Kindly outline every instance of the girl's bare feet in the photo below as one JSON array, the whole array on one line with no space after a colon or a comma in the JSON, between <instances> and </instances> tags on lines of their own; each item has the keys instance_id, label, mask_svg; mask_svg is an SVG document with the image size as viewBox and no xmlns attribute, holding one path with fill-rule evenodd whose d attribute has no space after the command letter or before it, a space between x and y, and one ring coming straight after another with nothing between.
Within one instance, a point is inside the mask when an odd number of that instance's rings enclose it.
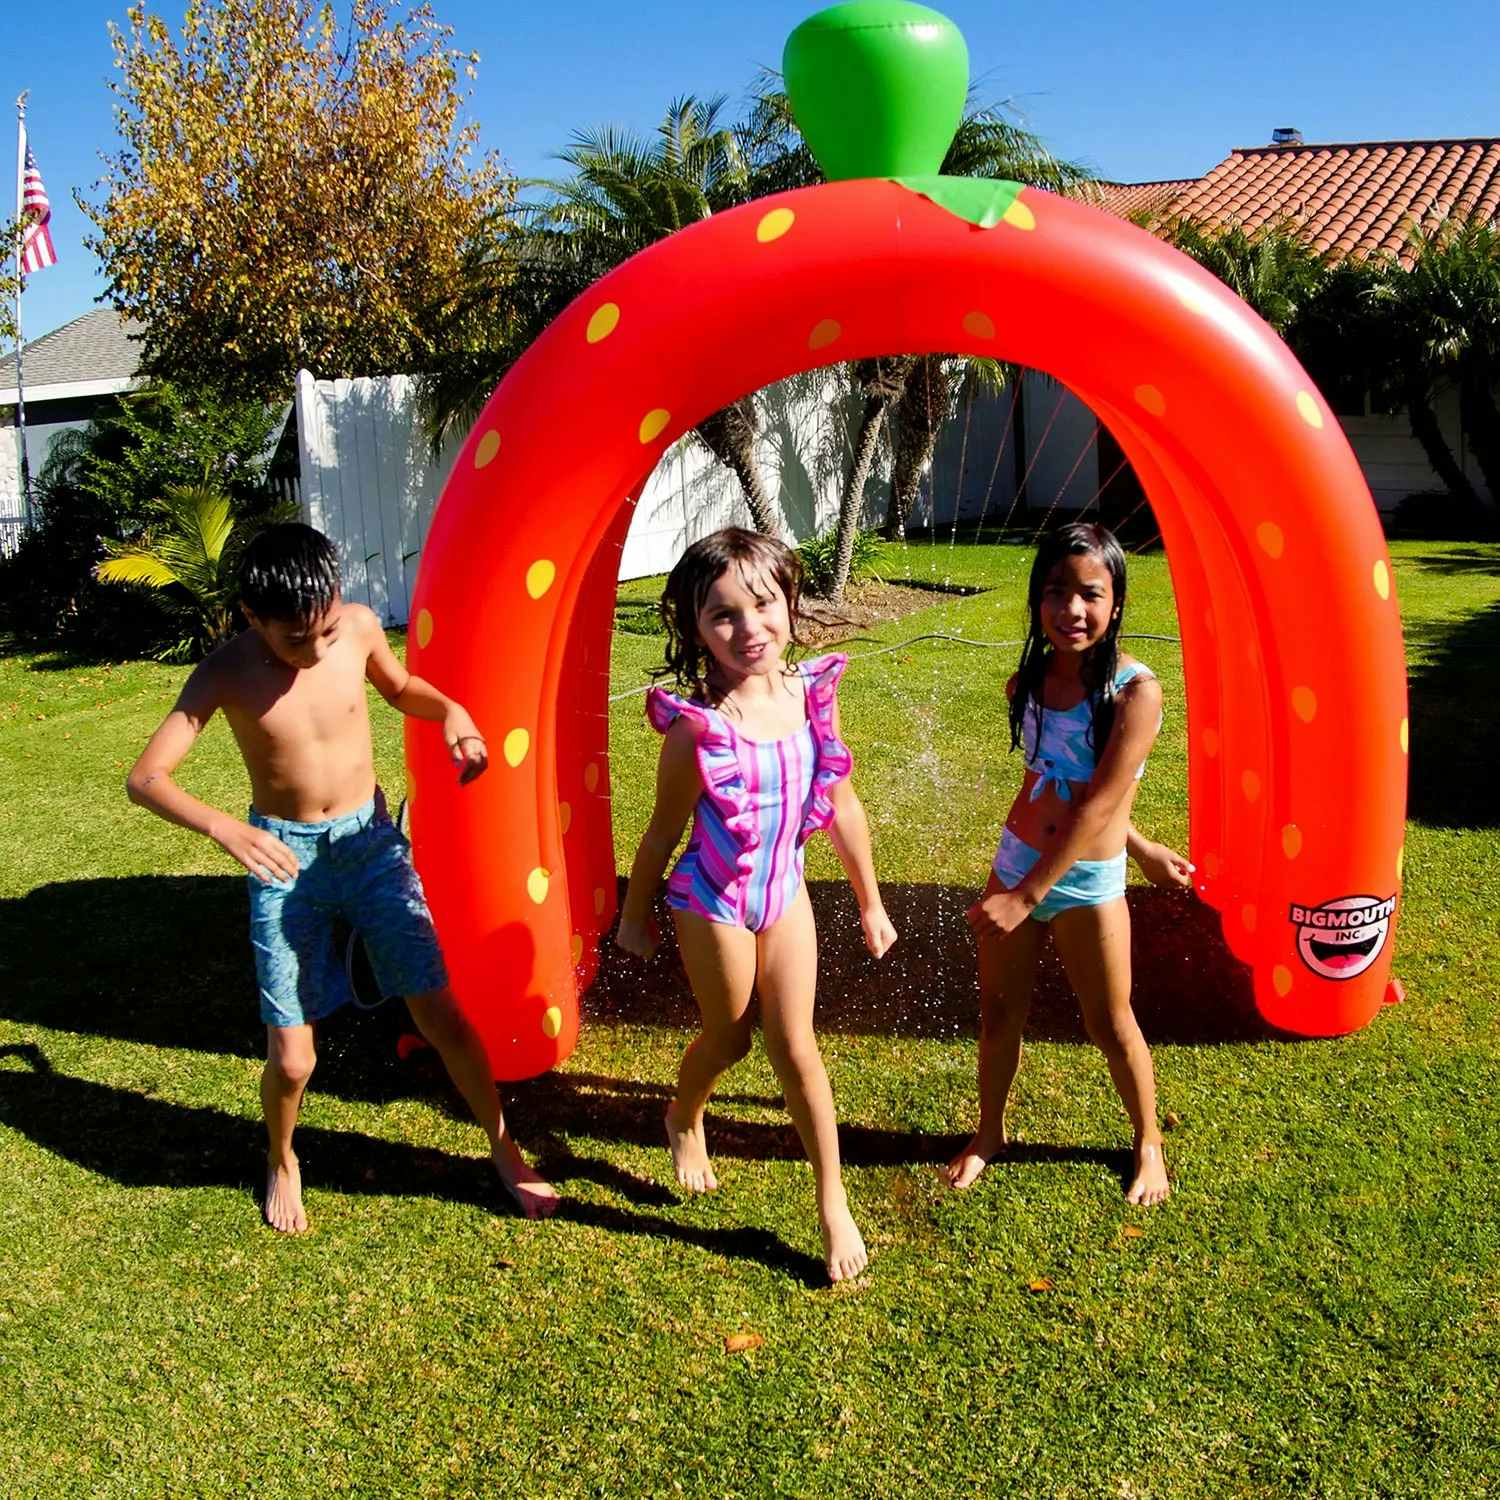
<instances>
[{"instance_id":1,"label":"girl's bare feet","mask_svg":"<svg viewBox=\"0 0 1500 1500\"><path fill-rule=\"evenodd\" d=\"M939 1173L953 1190L962 1190L971 1186L994 1158L1006 1150L1008 1144L1003 1125L996 1132L977 1131L968 1143Z\"/></svg>"},{"instance_id":2,"label":"girl's bare feet","mask_svg":"<svg viewBox=\"0 0 1500 1500\"><path fill-rule=\"evenodd\" d=\"M306 1232L309 1226L301 1198L300 1169L298 1159L291 1156L286 1163L278 1164L269 1161L263 1216L268 1225L281 1233L298 1234Z\"/></svg>"},{"instance_id":3,"label":"girl's bare feet","mask_svg":"<svg viewBox=\"0 0 1500 1500\"><path fill-rule=\"evenodd\" d=\"M678 1184L689 1192L700 1193L716 1191L718 1184L708 1156L702 1118L687 1125L678 1123L675 1099L665 1111L665 1126Z\"/></svg>"},{"instance_id":4,"label":"girl's bare feet","mask_svg":"<svg viewBox=\"0 0 1500 1500\"><path fill-rule=\"evenodd\" d=\"M825 1262L830 1282L837 1283L855 1278L865 1270L869 1257L861 1235L851 1216L846 1200L840 1200L820 1210L820 1225L825 1251Z\"/></svg>"},{"instance_id":5,"label":"girl's bare feet","mask_svg":"<svg viewBox=\"0 0 1500 1500\"><path fill-rule=\"evenodd\" d=\"M1152 1206L1165 1200L1171 1194L1160 1141L1141 1143L1136 1149L1136 1174L1125 1195L1128 1202L1145 1206Z\"/></svg>"},{"instance_id":6,"label":"girl's bare feet","mask_svg":"<svg viewBox=\"0 0 1500 1500\"><path fill-rule=\"evenodd\" d=\"M514 1141L506 1134L492 1151L492 1159L502 1184L527 1219L549 1218L556 1210L560 1199L556 1189L527 1164Z\"/></svg>"}]
</instances>

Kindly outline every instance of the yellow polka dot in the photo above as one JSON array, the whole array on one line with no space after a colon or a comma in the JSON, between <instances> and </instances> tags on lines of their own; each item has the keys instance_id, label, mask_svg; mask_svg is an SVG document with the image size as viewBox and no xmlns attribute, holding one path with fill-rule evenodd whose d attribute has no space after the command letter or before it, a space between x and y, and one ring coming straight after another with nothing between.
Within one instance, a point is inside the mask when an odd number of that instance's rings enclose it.
<instances>
[{"instance_id":1,"label":"yellow polka dot","mask_svg":"<svg viewBox=\"0 0 1500 1500\"><path fill-rule=\"evenodd\" d=\"M599 780L599 768L597 762L591 761L586 766L583 773L583 783L586 791L592 793L596 790Z\"/></svg>"},{"instance_id":2,"label":"yellow polka dot","mask_svg":"<svg viewBox=\"0 0 1500 1500\"><path fill-rule=\"evenodd\" d=\"M1188 282L1178 282L1174 289L1179 301L1189 312L1199 315L1207 315L1211 309L1212 303L1207 293L1197 286Z\"/></svg>"},{"instance_id":3,"label":"yellow polka dot","mask_svg":"<svg viewBox=\"0 0 1500 1500\"><path fill-rule=\"evenodd\" d=\"M1298 412L1304 421L1315 429L1322 429L1324 421L1321 409L1312 393L1306 390L1298 391L1295 399Z\"/></svg>"},{"instance_id":4,"label":"yellow polka dot","mask_svg":"<svg viewBox=\"0 0 1500 1500\"><path fill-rule=\"evenodd\" d=\"M1409 722L1407 718L1403 718L1400 725L1399 732L1399 742L1403 753L1408 753L1409 749Z\"/></svg>"},{"instance_id":5,"label":"yellow polka dot","mask_svg":"<svg viewBox=\"0 0 1500 1500\"><path fill-rule=\"evenodd\" d=\"M512 730L507 734L503 743L503 753L506 761L512 768L520 766L528 753L530 740L528 731L524 728L519 727Z\"/></svg>"},{"instance_id":6,"label":"yellow polka dot","mask_svg":"<svg viewBox=\"0 0 1500 1500\"><path fill-rule=\"evenodd\" d=\"M1281 528L1272 522L1261 522L1256 529L1256 538L1263 551L1273 559L1279 559L1283 554L1285 542Z\"/></svg>"},{"instance_id":7,"label":"yellow polka dot","mask_svg":"<svg viewBox=\"0 0 1500 1500\"><path fill-rule=\"evenodd\" d=\"M1305 723L1310 723L1316 716L1318 705L1316 695L1311 688L1302 685L1294 688L1291 697L1293 712Z\"/></svg>"},{"instance_id":8,"label":"yellow polka dot","mask_svg":"<svg viewBox=\"0 0 1500 1500\"><path fill-rule=\"evenodd\" d=\"M643 444L653 441L666 427L670 419L670 414L666 409L657 408L649 411L641 421L639 428L639 441Z\"/></svg>"},{"instance_id":9,"label":"yellow polka dot","mask_svg":"<svg viewBox=\"0 0 1500 1500\"><path fill-rule=\"evenodd\" d=\"M1285 857L1290 860L1295 859L1299 856L1303 846L1303 835L1297 825L1289 823L1282 828L1281 833L1282 846Z\"/></svg>"},{"instance_id":10,"label":"yellow polka dot","mask_svg":"<svg viewBox=\"0 0 1500 1500\"><path fill-rule=\"evenodd\" d=\"M1390 579L1388 566L1384 560L1377 560L1373 567L1373 583L1378 596L1383 600L1389 599L1390 591Z\"/></svg>"},{"instance_id":11,"label":"yellow polka dot","mask_svg":"<svg viewBox=\"0 0 1500 1500\"><path fill-rule=\"evenodd\" d=\"M555 580L557 570L554 562L548 559L538 559L531 564L527 571L525 582L526 589L531 599L539 599L546 594Z\"/></svg>"},{"instance_id":12,"label":"yellow polka dot","mask_svg":"<svg viewBox=\"0 0 1500 1500\"><path fill-rule=\"evenodd\" d=\"M602 888L596 888L593 900L594 912L596 916L602 916L605 908L606 900L606 891Z\"/></svg>"},{"instance_id":13,"label":"yellow polka dot","mask_svg":"<svg viewBox=\"0 0 1500 1500\"><path fill-rule=\"evenodd\" d=\"M1017 198L1007 207L1002 217L1003 221L1011 226L1021 230L1029 231L1034 229L1036 225L1035 216L1028 205Z\"/></svg>"},{"instance_id":14,"label":"yellow polka dot","mask_svg":"<svg viewBox=\"0 0 1500 1500\"><path fill-rule=\"evenodd\" d=\"M1398 851L1396 859L1396 876L1399 883L1403 879L1404 871L1404 845Z\"/></svg>"},{"instance_id":15,"label":"yellow polka dot","mask_svg":"<svg viewBox=\"0 0 1500 1500\"><path fill-rule=\"evenodd\" d=\"M620 308L615 302L605 302L598 307L590 317L586 330L586 341L591 344L598 343L614 332L620 320Z\"/></svg>"},{"instance_id":16,"label":"yellow polka dot","mask_svg":"<svg viewBox=\"0 0 1500 1500\"><path fill-rule=\"evenodd\" d=\"M990 339L995 336L995 326L991 316L979 310L972 310L964 315L962 322L963 330L972 337Z\"/></svg>"},{"instance_id":17,"label":"yellow polka dot","mask_svg":"<svg viewBox=\"0 0 1500 1500\"><path fill-rule=\"evenodd\" d=\"M1253 932L1257 926L1258 916L1256 907L1252 904L1247 904L1242 907L1241 916L1242 924L1248 932Z\"/></svg>"},{"instance_id":18,"label":"yellow polka dot","mask_svg":"<svg viewBox=\"0 0 1500 1500\"><path fill-rule=\"evenodd\" d=\"M1284 965L1276 965L1272 972L1272 983L1278 995L1284 997L1290 992L1293 982L1292 974Z\"/></svg>"},{"instance_id":19,"label":"yellow polka dot","mask_svg":"<svg viewBox=\"0 0 1500 1500\"><path fill-rule=\"evenodd\" d=\"M777 208L765 214L757 224L756 239L762 244L771 242L785 235L793 225L796 216L791 209Z\"/></svg>"},{"instance_id":20,"label":"yellow polka dot","mask_svg":"<svg viewBox=\"0 0 1500 1500\"><path fill-rule=\"evenodd\" d=\"M1216 758L1220 749L1220 735L1218 730L1212 727L1207 727L1202 734L1202 746L1205 754L1210 758Z\"/></svg>"},{"instance_id":21,"label":"yellow polka dot","mask_svg":"<svg viewBox=\"0 0 1500 1500\"><path fill-rule=\"evenodd\" d=\"M474 453L474 469L482 469L492 462L499 451L501 440L498 431L489 430L480 438Z\"/></svg>"},{"instance_id":22,"label":"yellow polka dot","mask_svg":"<svg viewBox=\"0 0 1500 1500\"><path fill-rule=\"evenodd\" d=\"M549 872L539 867L532 870L527 877L527 894L534 904L540 905L544 903L547 898L550 880Z\"/></svg>"},{"instance_id":23,"label":"yellow polka dot","mask_svg":"<svg viewBox=\"0 0 1500 1500\"><path fill-rule=\"evenodd\" d=\"M434 618L428 609L424 608L418 611L416 622L416 636L418 647L425 649L431 641L434 628Z\"/></svg>"},{"instance_id":24,"label":"yellow polka dot","mask_svg":"<svg viewBox=\"0 0 1500 1500\"><path fill-rule=\"evenodd\" d=\"M1218 853L1210 852L1204 856L1202 863L1205 876L1210 879L1217 879L1221 869L1221 861Z\"/></svg>"},{"instance_id":25,"label":"yellow polka dot","mask_svg":"<svg viewBox=\"0 0 1500 1500\"><path fill-rule=\"evenodd\" d=\"M1145 384L1135 387L1134 398L1139 405L1152 415L1161 416L1166 410L1165 398L1159 389L1153 385Z\"/></svg>"},{"instance_id":26,"label":"yellow polka dot","mask_svg":"<svg viewBox=\"0 0 1500 1500\"><path fill-rule=\"evenodd\" d=\"M541 1028L545 1036L550 1039L554 1039L559 1035L562 1025L562 1012L558 1006L550 1006L544 1011L541 1021Z\"/></svg>"},{"instance_id":27,"label":"yellow polka dot","mask_svg":"<svg viewBox=\"0 0 1500 1500\"><path fill-rule=\"evenodd\" d=\"M581 962L584 945L583 940L580 934L574 933L571 938L570 945L571 962L576 966Z\"/></svg>"},{"instance_id":28,"label":"yellow polka dot","mask_svg":"<svg viewBox=\"0 0 1500 1500\"><path fill-rule=\"evenodd\" d=\"M572 809L570 803L564 801L559 804L559 818L561 831L565 836L569 830L572 819Z\"/></svg>"},{"instance_id":29,"label":"yellow polka dot","mask_svg":"<svg viewBox=\"0 0 1500 1500\"><path fill-rule=\"evenodd\" d=\"M1257 772L1252 769L1246 769L1241 775L1241 786L1243 793L1247 800L1253 803L1258 800L1261 790L1261 778Z\"/></svg>"},{"instance_id":30,"label":"yellow polka dot","mask_svg":"<svg viewBox=\"0 0 1500 1500\"><path fill-rule=\"evenodd\" d=\"M815 350L825 348L839 339L842 333L842 326L835 319L823 319L815 325L808 336L807 345L809 349Z\"/></svg>"}]
</instances>

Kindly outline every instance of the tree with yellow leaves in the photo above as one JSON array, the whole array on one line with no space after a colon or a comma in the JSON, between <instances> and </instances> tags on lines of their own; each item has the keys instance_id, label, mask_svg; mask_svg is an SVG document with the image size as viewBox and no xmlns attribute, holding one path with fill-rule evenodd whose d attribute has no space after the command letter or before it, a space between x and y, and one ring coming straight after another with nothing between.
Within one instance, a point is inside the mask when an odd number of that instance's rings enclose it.
<instances>
[{"instance_id":1,"label":"tree with yellow leaves","mask_svg":"<svg viewBox=\"0 0 1500 1500\"><path fill-rule=\"evenodd\" d=\"M99 230L88 242L102 259L113 305L146 326L143 354L146 370L266 396L287 394L300 366L323 378L421 370L430 356L428 309L448 298L464 250L481 224L503 215L511 189L496 158L477 155L477 125L459 126L459 68L472 79L477 55L459 53L425 2L398 14L377 0L353 0L347 27L310 0L190 0L179 37L137 0L123 30L112 26L117 126L124 149L106 157L101 202L79 202Z\"/></svg>"}]
</instances>

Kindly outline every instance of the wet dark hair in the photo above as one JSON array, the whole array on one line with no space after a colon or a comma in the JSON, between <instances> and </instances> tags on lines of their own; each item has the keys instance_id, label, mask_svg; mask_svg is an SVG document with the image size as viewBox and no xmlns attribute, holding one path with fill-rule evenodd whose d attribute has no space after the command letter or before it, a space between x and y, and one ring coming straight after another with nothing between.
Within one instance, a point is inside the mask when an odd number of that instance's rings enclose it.
<instances>
[{"instance_id":1,"label":"wet dark hair","mask_svg":"<svg viewBox=\"0 0 1500 1500\"><path fill-rule=\"evenodd\" d=\"M673 678L681 695L703 699L708 697L707 677L712 659L700 640L697 619L712 585L733 566L744 584L753 591L759 579L769 577L778 585L787 602L793 645L801 645L797 636L798 610L803 581L802 563L794 551L773 537L740 528L724 528L689 546L668 576L658 608L668 636L665 664L652 675Z\"/></svg>"},{"instance_id":2,"label":"wet dark hair","mask_svg":"<svg viewBox=\"0 0 1500 1500\"><path fill-rule=\"evenodd\" d=\"M242 557L239 570L239 598L258 618L304 625L326 612L341 590L340 569L334 544L322 533L303 523L279 523L265 528L252 539Z\"/></svg>"},{"instance_id":3,"label":"wet dark hair","mask_svg":"<svg viewBox=\"0 0 1500 1500\"><path fill-rule=\"evenodd\" d=\"M1040 607L1045 584L1058 564L1068 557L1086 555L1096 558L1110 574L1113 596L1112 615L1103 638L1087 652L1082 665L1082 682L1093 706L1088 741L1097 758L1107 741L1113 724L1115 709L1115 678L1118 668L1118 643L1126 595L1125 556L1116 538L1105 526L1089 523L1073 523L1048 534L1040 543L1032 565L1028 587L1028 630L1017 673L1016 689L1009 705L1011 748L1023 747L1022 738L1028 704L1034 700L1037 710L1037 737L1039 743L1044 711L1043 686L1051 651L1040 622Z\"/></svg>"}]
</instances>

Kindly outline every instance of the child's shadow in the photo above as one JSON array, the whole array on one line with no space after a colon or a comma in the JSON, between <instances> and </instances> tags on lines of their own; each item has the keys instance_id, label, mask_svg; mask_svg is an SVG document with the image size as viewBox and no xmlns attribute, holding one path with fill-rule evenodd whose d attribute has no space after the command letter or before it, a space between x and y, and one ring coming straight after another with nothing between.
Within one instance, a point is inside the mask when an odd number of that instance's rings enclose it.
<instances>
[{"instance_id":1,"label":"child's shadow","mask_svg":"<svg viewBox=\"0 0 1500 1500\"><path fill-rule=\"evenodd\" d=\"M255 1193L261 1188L266 1136L259 1122L211 1108L187 1106L54 1071L43 1050L33 1044L0 1045L0 1059L16 1059L25 1068L6 1067L0 1095L0 1121L51 1153L125 1187L227 1187ZM355 1195L434 1197L496 1211L508 1202L486 1159L390 1142L355 1132L301 1125L296 1147L313 1190ZM565 1199L554 1217L614 1232L663 1237L729 1258L754 1261L815 1287L826 1282L821 1262L763 1229L722 1230L612 1206ZM539 1165L563 1182L574 1176L600 1181L639 1202L665 1208L677 1201L666 1190L604 1164L542 1149Z\"/></svg>"}]
</instances>

